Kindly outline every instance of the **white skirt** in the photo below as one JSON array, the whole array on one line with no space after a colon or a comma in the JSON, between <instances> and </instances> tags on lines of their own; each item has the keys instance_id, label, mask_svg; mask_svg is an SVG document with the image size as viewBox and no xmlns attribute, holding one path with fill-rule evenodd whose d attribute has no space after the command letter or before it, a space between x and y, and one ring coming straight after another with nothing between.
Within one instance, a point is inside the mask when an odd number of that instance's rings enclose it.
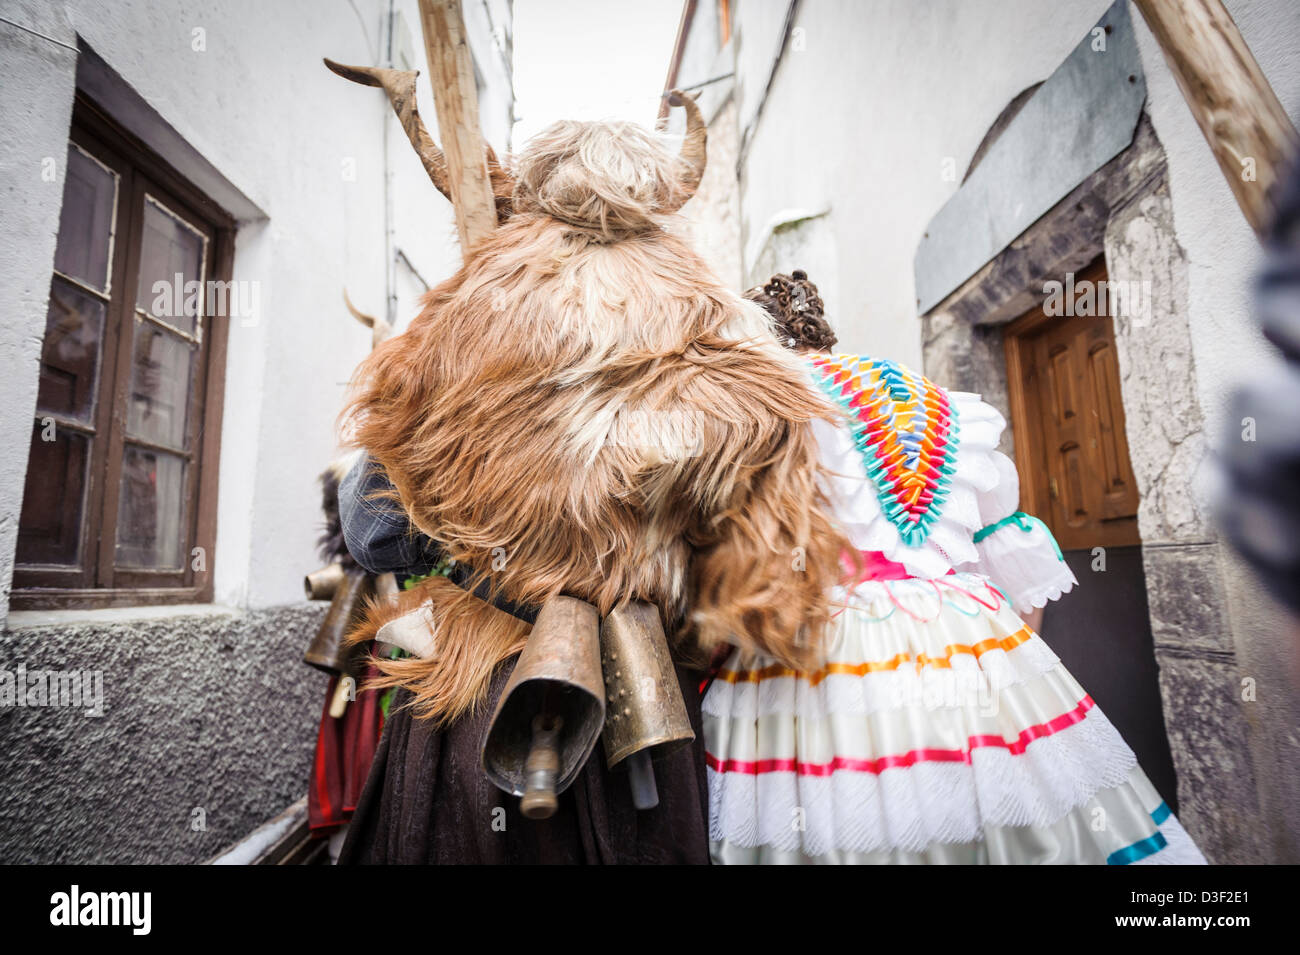
<instances>
[{"instance_id":1,"label":"white skirt","mask_svg":"<svg viewBox=\"0 0 1300 955\"><path fill-rule=\"evenodd\" d=\"M825 663L813 671L794 671L761 654L732 653L703 700L710 798L710 833L715 861L723 863L1204 863L1204 858L1142 772L1130 748L1042 639L1028 629L1000 593L980 574L956 574L933 580L874 581L836 595L836 616L827 636Z\"/></svg>"}]
</instances>

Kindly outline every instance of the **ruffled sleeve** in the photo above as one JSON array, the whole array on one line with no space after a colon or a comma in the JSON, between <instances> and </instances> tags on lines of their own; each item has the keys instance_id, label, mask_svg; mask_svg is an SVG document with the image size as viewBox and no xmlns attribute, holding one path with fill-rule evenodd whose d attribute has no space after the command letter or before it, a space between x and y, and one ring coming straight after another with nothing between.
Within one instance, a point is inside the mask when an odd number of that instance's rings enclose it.
<instances>
[{"instance_id":1,"label":"ruffled sleeve","mask_svg":"<svg viewBox=\"0 0 1300 955\"><path fill-rule=\"evenodd\" d=\"M1014 464L1003 454L993 451L992 461L998 473L998 480L992 488L980 494L978 499L980 515L985 524L973 535L977 554L976 569L990 578L1022 613L1038 608L1070 591L1077 582L1050 531L1041 520L1016 510L1019 496L1019 479Z\"/></svg>"}]
</instances>

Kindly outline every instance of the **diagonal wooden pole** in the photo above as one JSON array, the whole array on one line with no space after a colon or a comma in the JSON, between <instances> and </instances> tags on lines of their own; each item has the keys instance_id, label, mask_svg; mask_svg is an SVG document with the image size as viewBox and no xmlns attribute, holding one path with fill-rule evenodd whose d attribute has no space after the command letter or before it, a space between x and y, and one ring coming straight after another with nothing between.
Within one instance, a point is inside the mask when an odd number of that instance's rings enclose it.
<instances>
[{"instance_id":1,"label":"diagonal wooden pole","mask_svg":"<svg viewBox=\"0 0 1300 955\"><path fill-rule=\"evenodd\" d=\"M497 224L495 204L487 168L485 147L479 124L479 112L473 63L467 41L460 0L419 0L421 22L438 120L438 132L447 164L449 184L463 256L467 256L470 249L492 233Z\"/></svg>"},{"instance_id":2,"label":"diagonal wooden pole","mask_svg":"<svg viewBox=\"0 0 1300 955\"><path fill-rule=\"evenodd\" d=\"M1262 238L1273 218L1280 178L1295 155L1298 134L1221 0L1134 0L1157 41L1184 97L1211 148L1248 222Z\"/></svg>"}]
</instances>

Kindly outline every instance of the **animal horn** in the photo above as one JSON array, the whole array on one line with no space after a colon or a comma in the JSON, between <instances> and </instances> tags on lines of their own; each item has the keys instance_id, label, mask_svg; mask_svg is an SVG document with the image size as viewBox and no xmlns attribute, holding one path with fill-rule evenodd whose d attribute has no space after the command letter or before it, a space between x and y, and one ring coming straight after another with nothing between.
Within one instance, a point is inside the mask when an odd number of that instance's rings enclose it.
<instances>
[{"instance_id":1,"label":"animal horn","mask_svg":"<svg viewBox=\"0 0 1300 955\"><path fill-rule=\"evenodd\" d=\"M513 201L515 181L506 164L499 160L491 144L486 144L486 162L499 226L513 213Z\"/></svg>"},{"instance_id":2,"label":"animal horn","mask_svg":"<svg viewBox=\"0 0 1300 955\"><path fill-rule=\"evenodd\" d=\"M436 188L452 201L447 165L444 153L433 140L418 113L416 102L416 81L418 70L404 71L374 67L349 66L324 58L325 65L336 74L353 82L384 89L401 125ZM489 144L486 148L486 160L499 225L513 212L514 181L507 164L500 161Z\"/></svg>"},{"instance_id":3,"label":"animal horn","mask_svg":"<svg viewBox=\"0 0 1300 955\"><path fill-rule=\"evenodd\" d=\"M447 198L451 199L446 160L442 151L433 140L418 113L416 102L416 80L418 70L401 71L392 69L346 65L324 58L325 65L336 74L355 83L383 89L399 119L401 125L435 187Z\"/></svg>"},{"instance_id":4,"label":"animal horn","mask_svg":"<svg viewBox=\"0 0 1300 955\"><path fill-rule=\"evenodd\" d=\"M695 194L703 177L707 160L707 126L700 108L692 96L679 89L674 89L668 95L669 106L685 107L687 115L687 131L679 155L679 159L683 168L679 181L682 187L680 200L666 211L675 211Z\"/></svg>"},{"instance_id":5,"label":"animal horn","mask_svg":"<svg viewBox=\"0 0 1300 955\"><path fill-rule=\"evenodd\" d=\"M393 332L393 326L386 321L369 314L362 312L352 303L345 286L343 293L345 304L351 315L364 325L372 329L372 349L391 336Z\"/></svg>"}]
</instances>

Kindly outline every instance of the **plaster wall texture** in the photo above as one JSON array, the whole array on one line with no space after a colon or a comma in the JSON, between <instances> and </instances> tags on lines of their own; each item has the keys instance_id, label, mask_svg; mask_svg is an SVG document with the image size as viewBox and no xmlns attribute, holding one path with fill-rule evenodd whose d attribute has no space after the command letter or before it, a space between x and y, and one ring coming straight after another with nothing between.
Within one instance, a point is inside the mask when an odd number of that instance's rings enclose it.
<instances>
[{"instance_id":1,"label":"plaster wall texture","mask_svg":"<svg viewBox=\"0 0 1300 955\"><path fill-rule=\"evenodd\" d=\"M1108 7L1104 0L1066 3L1016 0L856 3L849 0L811 0L799 6L793 32L742 161L742 224L746 251L771 219L785 209L830 210L827 219L834 238L839 305L830 318L846 351L861 351L921 366L921 325L917 318L912 258L927 223L954 191L987 128L1016 93L1049 75ZM742 126L757 107L775 48L786 4L777 0L748 0L737 9L739 111ZM818 262L807 264L811 279L817 281Z\"/></svg>"},{"instance_id":2,"label":"plaster wall texture","mask_svg":"<svg viewBox=\"0 0 1300 955\"><path fill-rule=\"evenodd\" d=\"M77 707L0 707L0 746L7 761L0 808L0 863L193 863L207 859L301 797L305 791L328 678L301 663L301 654L328 607L319 602L263 612L194 607L177 613L119 611L70 622L68 613L14 612L0 639L0 666L16 676L18 669L102 672L104 715L90 716Z\"/></svg>"}]
</instances>

